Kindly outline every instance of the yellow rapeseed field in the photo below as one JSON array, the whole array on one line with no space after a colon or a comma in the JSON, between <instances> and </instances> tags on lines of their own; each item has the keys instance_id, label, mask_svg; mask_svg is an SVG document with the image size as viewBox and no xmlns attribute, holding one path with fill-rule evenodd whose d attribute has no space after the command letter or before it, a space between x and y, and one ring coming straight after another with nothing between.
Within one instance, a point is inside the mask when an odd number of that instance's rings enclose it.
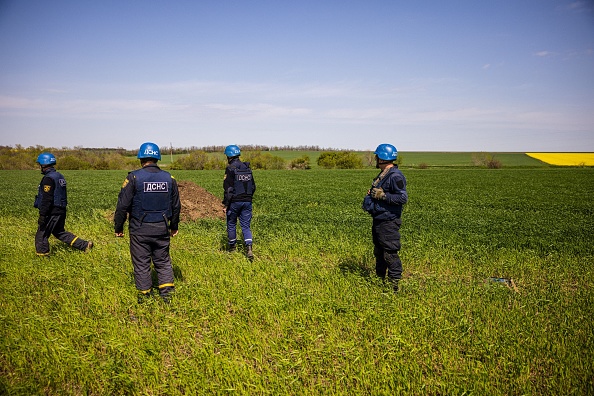
<instances>
[{"instance_id":1,"label":"yellow rapeseed field","mask_svg":"<svg viewBox=\"0 0 594 396\"><path fill-rule=\"evenodd\" d=\"M529 156L549 164L555 165L568 166L594 166L594 153L525 153Z\"/></svg>"}]
</instances>

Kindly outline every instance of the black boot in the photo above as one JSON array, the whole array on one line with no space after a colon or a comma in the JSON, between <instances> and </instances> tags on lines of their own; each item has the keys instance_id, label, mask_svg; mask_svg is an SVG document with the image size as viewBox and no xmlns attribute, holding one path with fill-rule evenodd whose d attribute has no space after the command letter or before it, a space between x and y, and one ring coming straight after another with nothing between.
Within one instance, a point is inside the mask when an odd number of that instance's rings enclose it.
<instances>
[{"instance_id":1,"label":"black boot","mask_svg":"<svg viewBox=\"0 0 594 396\"><path fill-rule=\"evenodd\" d=\"M170 304L174 290L175 290L173 286L168 286L159 290L160 296L162 300L165 304Z\"/></svg>"},{"instance_id":2,"label":"black boot","mask_svg":"<svg viewBox=\"0 0 594 396\"><path fill-rule=\"evenodd\" d=\"M142 304L146 303L151 299L153 294L151 290L143 292L141 291L138 292L137 299L138 304Z\"/></svg>"},{"instance_id":3,"label":"black boot","mask_svg":"<svg viewBox=\"0 0 594 396\"><path fill-rule=\"evenodd\" d=\"M165 294L161 294L160 296L162 300L165 304L169 304L171 303L172 295L169 293L163 293Z\"/></svg>"},{"instance_id":4,"label":"black boot","mask_svg":"<svg viewBox=\"0 0 594 396\"><path fill-rule=\"evenodd\" d=\"M237 249L236 244L229 244L228 246L228 250L226 250L230 253L235 252Z\"/></svg>"},{"instance_id":5,"label":"black boot","mask_svg":"<svg viewBox=\"0 0 594 396\"><path fill-rule=\"evenodd\" d=\"M254 256L252 250L252 245L246 245L246 256L250 261L253 260Z\"/></svg>"},{"instance_id":6,"label":"black boot","mask_svg":"<svg viewBox=\"0 0 594 396\"><path fill-rule=\"evenodd\" d=\"M401 279L389 279L389 283L392 288L394 293L397 293L399 290L399 280Z\"/></svg>"}]
</instances>

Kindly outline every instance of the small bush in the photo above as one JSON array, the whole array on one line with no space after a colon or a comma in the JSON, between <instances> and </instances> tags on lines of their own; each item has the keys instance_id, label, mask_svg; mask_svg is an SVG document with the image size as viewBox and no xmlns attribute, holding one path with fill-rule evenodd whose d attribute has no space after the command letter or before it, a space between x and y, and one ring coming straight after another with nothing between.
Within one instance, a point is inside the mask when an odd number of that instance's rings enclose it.
<instances>
[{"instance_id":1,"label":"small bush","mask_svg":"<svg viewBox=\"0 0 594 396\"><path fill-rule=\"evenodd\" d=\"M371 167L375 167L375 163L376 163L375 159L375 155L372 151L368 151L363 154L363 159L365 166Z\"/></svg>"},{"instance_id":2,"label":"small bush","mask_svg":"<svg viewBox=\"0 0 594 396\"><path fill-rule=\"evenodd\" d=\"M289 167L294 170L297 169L304 170L311 169L309 156L305 155L304 155L300 157L292 160Z\"/></svg>"},{"instance_id":3,"label":"small bush","mask_svg":"<svg viewBox=\"0 0 594 396\"><path fill-rule=\"evenodd\" d=\"M256 169L275 170L285 169L286 165L285 161L282 157L275 156L267 152L263 153L259 152L249 152L241 159L250 163L252 169Z\"/></svg>"},{"instance_id":4,"label":"small bush","mask_svg":"<svg viewBox=\"0 0 594 396\"><path fill-rule=\"evenodd\" d=\"M358 169L363 168L363 162L360 156L355 153L349 152L324 152L320 154L317 164L321 167L327 169L331 169L335 168L340 169Z\"/></svg>"},{"instance_id":5,"label":"small bush","mask_svg":"<svg viewBox=\"0 0 594 396\"><path fill-rule=\"evenodd\" d=\"M57 165L60 169L67 170L87 170L91 169L91 164L78 157L74 155L67 155L57 159Z\"/></svg>"},{"instance_id":6,"label":"small bush","mask_svg":"<svg viewBox=\"0 0 594 396\"><path fill-rule=\"evenodd\" d=\"M488 169L499 169L502 167L502 163L500 161L493 158L488 161L487 161L486 165Z\"/></svg>"},{"instance_id":7,"label":"small bush","mask_svg":"<svg viewBox=\"0 0 594 396\"><path fill-rule=\"evenodd\" d=\"M496 159L493 154L485 153L472 153L472 159L473 165L483 167L490 169L500 169L502 166L502 162Z\"/></svg>"},{"instance_id":8,"label":"small bush","mask_svg":"<svg viewBox=\"0 0 594 396\"><path fill-rule=\"evenodd\" d=\"M171 165L169 169L176 170L220 170L225 169L226 163L224 159L219 156L209 154L201 150L190 152L189 155L177 158Z\"/></svg>"}]
</instances>

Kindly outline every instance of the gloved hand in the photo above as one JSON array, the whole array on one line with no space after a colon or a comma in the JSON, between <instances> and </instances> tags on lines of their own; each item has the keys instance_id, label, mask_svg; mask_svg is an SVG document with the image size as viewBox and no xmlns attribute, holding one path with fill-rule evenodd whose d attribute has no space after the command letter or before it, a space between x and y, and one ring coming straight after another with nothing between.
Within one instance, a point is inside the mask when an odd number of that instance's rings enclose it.
<instances>
[{"instance_id":1,"label":"gloved hand","mask_svg":"<svg viewBox=\"0 0 594 396\"><path fill-rule=\"evenodd\" d=\"M43 216L40 215L38 219L38 224L39 226L43 226L45 224L46 218L47 217Z\"/></svg>"},{"instance_id":2,"label":"gloved hand","mask_svg":"<svg viewBox=\"0 0 594 396\"><path fill-rule=\"evenodd\" d=\"M380 200L384 200L386 199L386 195L382 188L381 187L379 188L374 188L371 190L371 194L372 198Z\"/></svg>"}]
</instances>

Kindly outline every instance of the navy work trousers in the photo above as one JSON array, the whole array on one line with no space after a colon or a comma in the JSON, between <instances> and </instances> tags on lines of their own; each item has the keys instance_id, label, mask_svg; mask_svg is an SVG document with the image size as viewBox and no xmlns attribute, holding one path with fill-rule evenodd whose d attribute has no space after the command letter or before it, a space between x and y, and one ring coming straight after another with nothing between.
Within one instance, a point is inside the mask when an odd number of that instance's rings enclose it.
<instances>
[{"instance_id":1,"label":"navy work trousers","mask_svg":"<svg viewBox=\"0 0 594 396\"><path fill-rule=\"evenodd\" d=\"M46 216L44 223L39 225L35 236L35 243L36 253L39 255L48 255L50 251L49 238L52 234L61 241L79 250L84 251L88 245L88 241L81 239L72 233L65 230L66 213L63 214Z\"/></svg>"},{"instance_id":2,"label":"navy work trousers","mask_svg":"<svg viewBox=\"0 0 594 396\"><path fill-rule=\"evenodd\" d=\"M134 275L136 288L143 293L147 293L152 289L151 262L157 275L159 292L162 295L167 295L174 289L174 275L169 251L170 245L170 238L169 234L158 236L151 236L130 234L130 249L131 257L134 269Z\"/></svg>"},{"instance_id":3,"label":"navy work trousers","mask_svg":"<svg viewBox=\"0 0 594 396\"><path fill-rule=\"evenodd\" d=\"M386 269L389 280L394 281L400 280L402 276L402 263L398 254L401 247L400 234L399 230L401 225L401 218L390 220L373 220L372 230L372 234L374 246L374 254L376 261L376 275L382 278L386 278Z\"/></svg>"},{"instance_id":4,"label":"navy work trousers","mask_svg":"<svg viewBox=\"0 0 594 396\"><path fill-rule=\"evenodd\" d=\"M252 245L252 233L250 228L252 216L252 202L245 201L243 202L232 202L227 209L226 215L227 221L227 233L229 244L234 245L237 240L236 228L238 218L240 223L245 245Z\"/></svg>"}]
</instances>

